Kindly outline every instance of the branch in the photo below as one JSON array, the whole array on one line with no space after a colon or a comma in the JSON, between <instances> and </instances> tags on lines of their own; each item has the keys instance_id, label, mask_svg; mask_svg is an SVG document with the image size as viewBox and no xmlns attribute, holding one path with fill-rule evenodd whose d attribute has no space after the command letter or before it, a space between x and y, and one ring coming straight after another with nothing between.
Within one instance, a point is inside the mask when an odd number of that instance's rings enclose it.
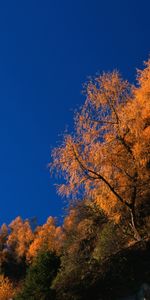
<instances>
[{"instance_id":1,"label":"branch","mask_svg":"<svg viewBox=\"0 0 150 300\"><path fill-rule=\"evenodd\" d=\"M115 122L107 121L102 120L104 121L97 120L89 119L89 121L94 122L100 124L104 124L104 123L113 125L117 125L119 123Z\"/></svg>"},{"instance_id":2,"label":"branch","mask_svg":"<svg viewBox=\"0 0 150 300\"><path fill-rule=\"evenodd\" d=\"M118 137L117 135L117 138L122 144L130 154L130 156L131 154L134 160L134 157L130 146L128 145L123 137L122 138L120 134Z\"/></svg>"},{"instance_id":3,"label":"branch","mask_svg":"<svg viewBox=\"0 0 150 300\"><path fill-rule=\"evenodd\" d=\"M113 104L112 105L112 101L108 98L110 97L107 98L106 94L104 93L106 97L107 101L108 104L111 109L114 113L116 117L116 124L119 124L119 120L120 122L119 117L115 108Z\"/></svg>"},{"instance_id":4,"label":"branch","mask_svg":"<svg viewBox=\"0 0 150 300\"><path fill-rule=\"evenodd\" d=\"M125 170L118 166L113 163L112 162L112 166L113 166L119 170L132 180L135 178L129 174L127 174L129 173L125 171Z\"/></svg>"},{"instance_id":5,"label":"branch","mask_svg":"<svg viewBox=\"0 0 150 300\"><path fill-rule=\"evenodd\" d=\"M131 207L134 208L135 207L135 203L137 192L137 176L138 176L137 172L135 172L134 177L133 187L133 191L131 197Z\"/></svg>"},{"instance_id":6,"label":"branch","mask_svg":"<svg viewBox=\"0 0 150 300\"><path fill-rule=\"evenodd\" d=\"M108 181L100 174L86 167L80 160L73 146L72 145L73 149L73 150L75 158L78 162L82 170L87 173L88 177L91 179L97 179L102 181L108 186L111 191L118 199L121 203L126 205L127 207L131 209L131 204L126 201L124 201L124 200L116 191ZM89 174L93 174L94 176L94 177L91 175Z\"/></svg>"}]
</instances>

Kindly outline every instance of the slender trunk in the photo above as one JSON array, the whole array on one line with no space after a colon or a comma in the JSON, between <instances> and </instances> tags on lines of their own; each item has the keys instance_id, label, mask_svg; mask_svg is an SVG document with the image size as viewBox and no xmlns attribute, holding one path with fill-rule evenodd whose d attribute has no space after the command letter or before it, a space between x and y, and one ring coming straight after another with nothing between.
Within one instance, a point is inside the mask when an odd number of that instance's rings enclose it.
<instances>
[{"instance_id":1,"label":"slender trunk","mask_svg":"<svg viewBox=\"0 0 150 300\"><path fill-rule=\"evenodd\" d=\"M138 229L137 219L136 221L135 205L136 201L137 189L137 179L138 175L137 172L135 172L134 177L133 187L133 191L131 197L131 205L130 209L131 217L131 224L134 234L134 238L138 241L142 240L141 239L141 237L139 233L137 227Z\"/></svg>"},{"instance_id":2,"label":"slender trunk","mask_svg":"<svg viewBox=\"0 0 150 300\"><path fill-rule=\"evenodd\" d=\"M135 207L133 206L130 211L131 215L131 223L134 234L134 238L138 241L142 240L141 239L141 237L138 231L137 226L136 218L135 211Z\"/></svg>"}]
</instances>

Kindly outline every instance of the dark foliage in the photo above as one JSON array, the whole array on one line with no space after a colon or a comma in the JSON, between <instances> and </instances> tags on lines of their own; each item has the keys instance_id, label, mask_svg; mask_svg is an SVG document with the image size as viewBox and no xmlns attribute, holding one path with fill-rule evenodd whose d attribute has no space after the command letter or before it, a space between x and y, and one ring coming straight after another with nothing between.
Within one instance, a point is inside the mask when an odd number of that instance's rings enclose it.
<instances>
[{"instance_id":1,"label":"dark foliage","mask_svg":"<svg viewBox=\"0 0 150 300\"><path fill-rule=\"evenodd\" d=\"M3 274L7 277L14 282L17 282L21 280L25 277L27 269L27 266L25 258L18 260L10 253L8 253L7 258L1 265L1 274Z\"/></svg>"},{"instance_id":2,"label":"dark foliage","mask_svg":"<svg viewBox=\"0 0 150 300\"><path fill-rule=\"evenodd\" d=\"M40 253L29 269L27 274L23 288L21 292L15 299L18 300L48 300L52 299L53 300L55 299L55 292L51 290L50 286L53 279L56 275L60 264L60 260L59 259L55 254L50 252L45 252L47 253Z\"/></svg>"}]
</instances>

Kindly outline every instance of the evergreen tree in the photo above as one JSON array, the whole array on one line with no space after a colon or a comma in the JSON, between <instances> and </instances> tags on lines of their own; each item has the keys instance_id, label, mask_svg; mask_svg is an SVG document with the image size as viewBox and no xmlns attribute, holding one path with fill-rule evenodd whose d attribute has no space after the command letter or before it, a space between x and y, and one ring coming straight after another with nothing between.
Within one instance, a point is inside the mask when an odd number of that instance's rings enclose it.
<instances>
[{"instance_id":1,"label":"evergreen tree","mask_svg":"<svg viewBox=\"0 0 150 300\"><path fill-rule=\"evenodd\" d=\"M39 253L39 254L33 263L30 267L27 274L23 288L21 292L15 299L18 300L46 300L55 299L54 291L51 290L50 286L52 281L56 275L60 264L59 259L54 253L50 252L46 252L44 253Z\"/></svg>"}]
</instances>

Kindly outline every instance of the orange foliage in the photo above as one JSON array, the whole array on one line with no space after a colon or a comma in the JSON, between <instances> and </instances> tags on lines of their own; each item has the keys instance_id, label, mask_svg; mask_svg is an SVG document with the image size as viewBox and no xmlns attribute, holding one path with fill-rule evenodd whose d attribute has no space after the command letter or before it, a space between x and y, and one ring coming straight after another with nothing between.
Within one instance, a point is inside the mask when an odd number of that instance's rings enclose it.
<instances>
[{"instance_id":1,"label":"orange foliage","mask_svg":"<svg viewBox=\"0 0 150 300\"><path fill-rule=\"evenodd\" d=\"M65 180L65 184L60 185L58 189L59 193L68 196L75 196L79 194L94 200L102 207L109 217L113 217L117 223L124 212L131 211L132 215L132 222L135 216L135 212L141 200L141 194L143 202L150 192L148 185L150 165L150 98L150 61L148 61L144 70L138 72L137 78L138 82L138 86L131 86L128 82L123 80L118 72L106 73L89 81L86 87L86 99L80 112L76 115L75 122L75 136L65 135L63 144L52 151L52 162L50 165L51 171L56 171L63 176Z\"/></svg>"},{"instance_id":2,"label":"orange foliage","mask_svg":"<svg viewBox=\"0 0 150 300\"><path fill-rule=\"evenodd\" d=\"M23 221L21 218L22 217L17 217L14 221L13 220L9 226L9 227L11 231L9 235L7 240L7 244L11 252L15 252L14 253L19 260L21 257L25 257L29 246L31 242L33 239L33 233L28 220Z\"/></svg>"},{"instance_id":3,"label":"orange foliage","mask_svg":"<svg viewBox=\"0 0 150 300\"><path fill-rule=\"evenodd\" d=\"M6 245L8 234L8 228L6 224L3 224L0 229L0 267L5 260L6 260L7 254L7 250Z\"/></svg>"},{"instance_id":4,"label":"orange foliage","mask_svg":"<svg viewBox=\"0 0 150 300\"><path fill-rule=\"evenodd\" d=\"M15 297L16 292L13 286L13 285L8 278L3 276L4 275L0 275L0 299L2 300L6 300L13 299L14 295Z\"/></svg>"},{"instance_id":5,"label":"orange foliage","mask_svg":"<svg viewBox=\"0 0 150 300\"><path fill-rule=\"evenodd\" d=\"M40 250L44 250L49 251L47 250L53 251L57 253L59 253L62 243L63 235L62 230L60 226L57 227L55 223L55 219L53 217L49 217L47 220L47 222L42 226L37 226L35 234L34 239L30 246L28 250L27 257L27 258L29 261L33 259L31 258L34 258Z\"/></svg>"}]
</instances>

